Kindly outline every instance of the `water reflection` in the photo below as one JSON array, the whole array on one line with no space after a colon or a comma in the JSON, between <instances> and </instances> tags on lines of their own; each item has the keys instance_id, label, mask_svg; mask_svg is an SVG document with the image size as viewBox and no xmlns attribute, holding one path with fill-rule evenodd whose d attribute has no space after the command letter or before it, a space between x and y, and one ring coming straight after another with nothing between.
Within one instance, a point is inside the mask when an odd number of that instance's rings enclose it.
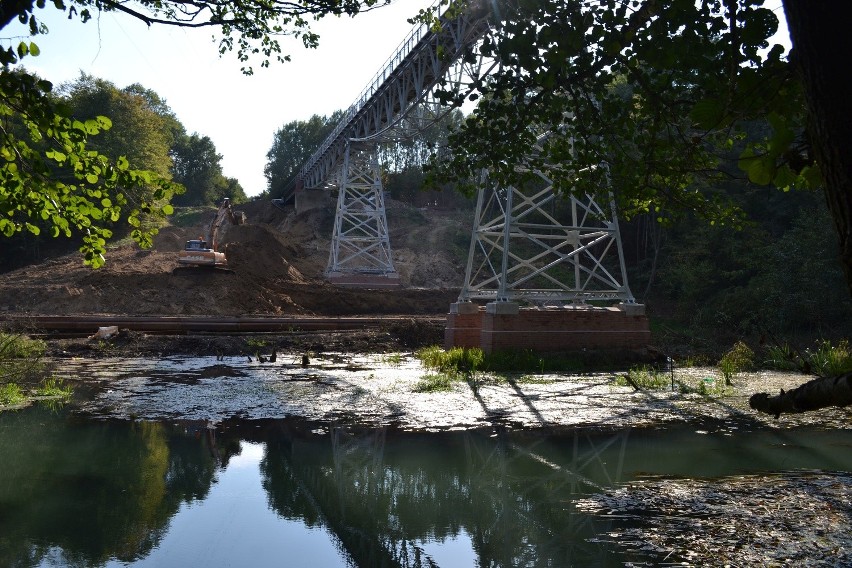
<instances>
[{"instance_id":1,"label":"water reflection","mask_svg":"<svg viewBox=\"0 0 852 568\"><path fill-rule=\"evenodd\" d=\"M417 434L382 430L323 426L295 420L233 421L220 424L92 421L35 409L0 416L0 566L168 566L172 565L331 566L620 566L629 561L654 561L642 551L621 551L597 536L612 530L611 521L574 506L584 495L604 493L623 482L644 476L713 477L797 469L852 470L851 434L847 431L764 430L731 434L731 424L600 432L580 430L557 434L500 431Z\"/></svg>"}]
</instances>

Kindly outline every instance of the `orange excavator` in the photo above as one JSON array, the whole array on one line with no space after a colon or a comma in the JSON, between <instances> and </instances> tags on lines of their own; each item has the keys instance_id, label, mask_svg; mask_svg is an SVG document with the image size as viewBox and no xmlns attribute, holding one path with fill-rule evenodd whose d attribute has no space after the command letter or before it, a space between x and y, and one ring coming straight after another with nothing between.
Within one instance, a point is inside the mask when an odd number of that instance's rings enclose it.
<instances>
[{"instance_id":1,"label":"orange excavator","mask_svg":"<svg viewBox=\"0 0 852 568\"><path fill-rule=\"evenodd\" d=\"M226 255L218 250L220 233L227 224L234 225L246 224L245 213L233 211L229 198L225 198L211 222L206 237L202 236L196 239L186 241L185 248L180 254L178 261L179 265L221 268L227 268Z\"/></svg>"}]
</instances>

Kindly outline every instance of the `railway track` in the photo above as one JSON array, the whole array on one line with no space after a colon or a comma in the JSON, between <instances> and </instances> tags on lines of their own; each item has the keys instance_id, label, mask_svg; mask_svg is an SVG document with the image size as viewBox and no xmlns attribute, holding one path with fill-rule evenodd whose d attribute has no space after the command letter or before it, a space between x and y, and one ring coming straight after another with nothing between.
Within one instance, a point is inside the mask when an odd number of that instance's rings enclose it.
<instances>
[{"instance_id":1,"label":"railway track","mask_svg":"<svg viewBox=\"0 0 852 568\"><path fill-rule=\"evenodd\" d=\"M32 316L3 318L0 322L19 328L45 333L95 333L99 327L116 326L122 329L151 333L174 334L207 332L212 333L248 333L363 330L379 328L413 320L431 323L445 322L444 316L364 316L342 317L222 317L174 316L96 316Z\"/></svg>"}]
</instances>

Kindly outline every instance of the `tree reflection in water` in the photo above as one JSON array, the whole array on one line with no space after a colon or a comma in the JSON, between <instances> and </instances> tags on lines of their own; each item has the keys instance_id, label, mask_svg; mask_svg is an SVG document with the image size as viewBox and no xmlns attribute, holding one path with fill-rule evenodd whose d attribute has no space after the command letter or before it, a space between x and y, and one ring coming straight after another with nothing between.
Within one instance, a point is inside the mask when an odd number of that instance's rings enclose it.
<instances>
[{"instance_id":1,"label":"tree reflection in water","mask_svg":"<svg viewBox=\"0 0 852 568\"><path fill-rule=\"evenodd\" d=\"M0 413L0 566L28 567L42 565L100 566L116 560L129 565L151 558L165 559L172 549L161 544L189 504L197 511L214 496L227 495L227 486L216 494L217 484L241 468L228 466L246 441L258 444L258 456L239 460L252 471L251 498L218 499L220 516L214 525L193 526L201 542L185 545L179 552L192 557L195 545L208 550L212 542L253 567L287 558L307 540L283 539L284 521L294 521L299 530L322 529L313 533L316 546L337 545L339 564L375 567L437 566L442 544L455 541L466 545L452 548L463 564L485 566L622 566L626 562L659 563L654 551L624 549L599 536L614 532L613 520L578 507L584 497L605 495L616 485L650 475L721 479L746 473L802 469L852 471L852 452L836 450L852 446L852 434L845 430L741 429L730 423L643 428L612 432L585 429L548 433L495 428L484 431L417 433L312 423L293 419L259 421L232 420L219 424L98 421L34 408L14 413ZM262 559L246 538L263 525L268 545ZM244 501L260 502L260 511L250 510Z\"/></svg>"},{"instance_id":2,"label":"tree reflection in water","mask_svg":"<svg viewBox=\"0 0 852 568\"><path fill-rule=\"evenodd\" d=\"M468 534L477 558L470 560L481 566L523 566L585 564L622 564L609 549L587 539L603 527L592 527L592 517L575 512L572 498L617 481L628 430L579 441L579 432L555 442L544 438L518 439L505 431L496 434L479 432L390 435L384 430L364 430L338 426L327 437L301 436L291 431L270 438L261 468L271 505L284 517L301 518L329 528L357 566L412 567L436 565L423 544L457 538L463 533Z\"/></svg>"}]
</instances>

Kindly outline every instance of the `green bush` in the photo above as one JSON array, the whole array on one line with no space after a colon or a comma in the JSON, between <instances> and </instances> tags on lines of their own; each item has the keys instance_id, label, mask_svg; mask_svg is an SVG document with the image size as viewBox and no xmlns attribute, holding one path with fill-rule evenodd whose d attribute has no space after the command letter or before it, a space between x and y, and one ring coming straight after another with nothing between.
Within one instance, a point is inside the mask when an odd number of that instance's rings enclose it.
<instances>
[{"instance_id":1,"label":"green bush","mask_svg":"<svg viewBox=\"0 0 852 568\"><path fill-rule=\"evenodd\" d=\"M725 379L726 386L732 384L731 380L737 373L752 369L754 366L754 353L752 349L742 341L738 341L730 350L723 355L718 364L719 369Z\"/></svg>"}]
</instances>

